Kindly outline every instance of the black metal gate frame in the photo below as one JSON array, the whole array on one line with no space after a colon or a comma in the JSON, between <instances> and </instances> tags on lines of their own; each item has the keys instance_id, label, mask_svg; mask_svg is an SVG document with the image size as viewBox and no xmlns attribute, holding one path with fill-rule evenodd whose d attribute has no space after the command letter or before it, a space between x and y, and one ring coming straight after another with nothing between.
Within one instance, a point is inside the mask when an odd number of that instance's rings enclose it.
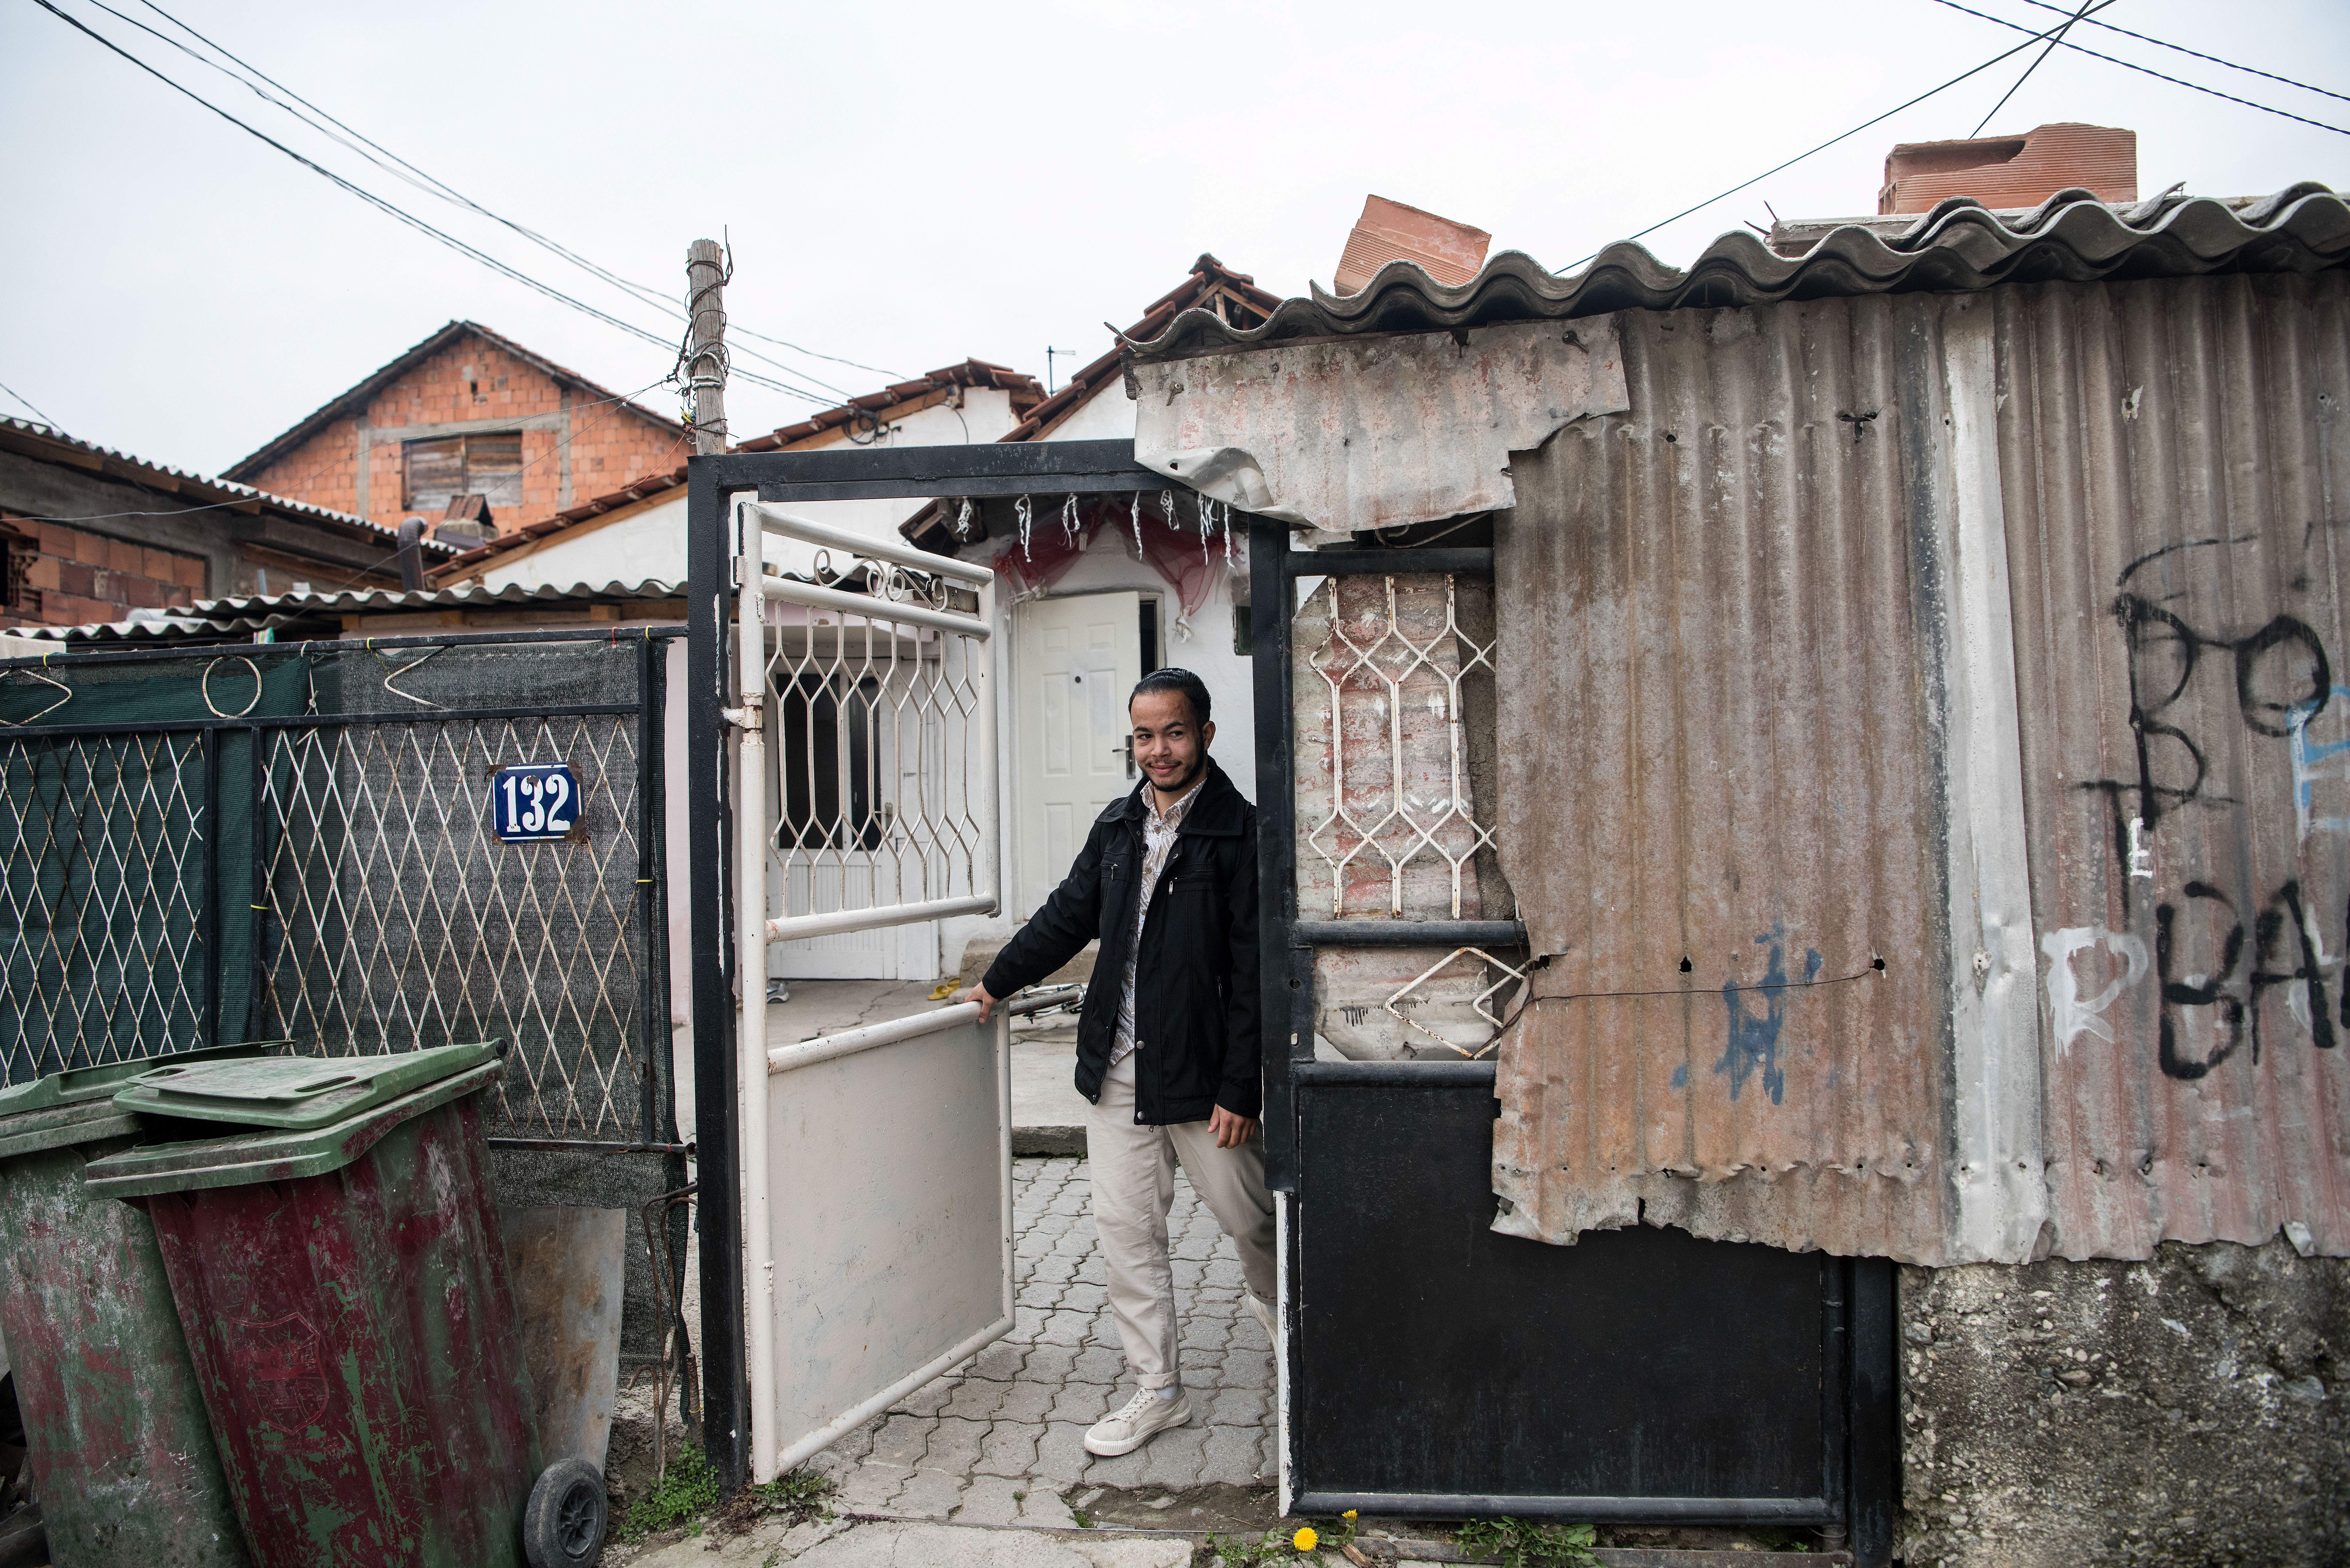
<instances>
[{"instance_id":1,"label":"black metal gate frame","mask_svg":"<svg viewBox=\"0 0 2350 1568\"><path fill-rule=\"evenodd\" d=\"M1491 547L1383 547L1292 552L1285 525L1253 519L1250 556L1261 866L1279 872L1260 878L1262 1010L1266 1033L1264 1096L1268 1186L1295 1200L1299 1170L1299 1085L1496 1085L1495 1062L1324 1062L1315 1060L1315 952L1324 946L1523 947L1527 929L1518 920L1302 920L1298 915L1295 868L1295 721L1292 690L1291 599L1297 577L1433 573L1493 576L1495 553ZM1892 1387L1875 1369L1893 1363L1891 1271L1868 1260L1833 1260L1823 1310L1826 1495L1817 1499L1633 1498L1298 1493L1295 1511L1336 1514L1350 1509L1417 1516L1553 1515L1587 1521L1711 1523L1831 1522L1842 1526L1861 1563L1883 1563L1889 1552L1898 1478L1892 1435ZM1295 1302L1287 1303L1285 1386L1302 1387L1299 1324ZM1300 1230L1288 1226L1286 1266L1293 1280L1299 1274ZM1287 1019L1285 1050L1273 1049L1282 1019Z\"/></svg>"},{"instance_id":2,"label":"black metal gate frame","mask_svg":"<svg viewBox=\"0 0 2350 1568\"><path fill-rule=\"evenodd\" d=\"M984 498L1160 491L1172 487L1166 477L1136 462L1131 441L1115 440L829 452L711 454L688 462L688 711L691 939L698 1166L704 1449L730 1492L747 1476L749 1431L738 1119L742 1105L734 1035L732 805L723 710L733 705L726 643L733 558L742 553L729 500L749 491L766 503L882 499Z\"/></svg>"},{"instance_id":3,"label":"black metal gate frame","mask_svg":"<svg viewBox=\"0 0 2350 1568\"><path fill-rule=\"evenodd\" d=\"M1129 440L693 457L689 466L689 794L696 1114L702 1193L701 1268L705 1452L730 1490L746 1477L748 1422L733 1005L729 780L723 710L732 705L726 645L732 563L741 551L728 501L743 491L766 503L873 499L988 498L1167 490L1170 480L1136 462ZM1289 600L1295 577L1364 572L1493 572L1492 548L1388 548L1291 553L1286 525L1251 517L1252 637L1258 756L1260 865L1280 872L1260 879L1261 1012L1271 1043L1288 1021L1285 1048L1264 1053L1267 1183L1294 1200L1297 1174L1296 1085L1313 1082L1492 1083L1492 1064L1316 1064L1313 1059L1314 950L1316 945L1523 945L1526 932L1519 921L1300 921L1296 908ZM1896 1473L1889 1444L1846 1444L1841 1435L1889 1424L1891 1388L1846 1371L1829 1423L1835 1511L1852 1522L1855 1546L1888 1541ZM1825 1314L1836 1366L1851 1370L1889 1360L1893 1308L1885 1270L1846 1270L1847 1285ZM1303 1499L1297 1502L1456 1515L1553 1511L1589 1518L1599 1499L1449 1498ZM1784 1503L1743 1507L1735 1500L1636 1500L1612 1517L1768 1521ZM1296 1387L1298 1328L1286 1325L1287 1386ZM1298 1235L1290 1227L1293 1272Z\"/></svg>"},{"instance_id":4,"label":"black metal gate frame","mask_svg":"<svg viewBox=\"0 0 2350 1568\"><path fill-rule=\"evenodd\" d=\"M420 634L344 639L73 653L0 659L0 671L19 669L60 672L130 664L183 664L259 652L296 654L571 642L631 642L639 646L638 701L345 714L212 718L127 724L28 724L0 729L0 744L83 736L191 732L203 735L205 813L221 798L220 735L242 730L253 736L252 819L260 822L265 753L259 739L265 732L386 724L636 715L639 811L636 911L646 935L650 980L639 1025L646 1088L640 1139L624 1142L562 1138L493 1137L491 1147L604 1155L631 1153L690 1156L692 1146L660 1139L661 1120L652 1093L654 1052L668 1052L668 971L659 916L664 826L659 817L662 788L662 672L657 648L681 634L675 627L635 627L604 629ZM203 1044L217 1044L223 900L217 837L206 822L197 937L204 950L202 1003ZM247 903L256 977L265 961L262 929L269 904L266 862L256 852Z\"/></svg>"}]
</instances>

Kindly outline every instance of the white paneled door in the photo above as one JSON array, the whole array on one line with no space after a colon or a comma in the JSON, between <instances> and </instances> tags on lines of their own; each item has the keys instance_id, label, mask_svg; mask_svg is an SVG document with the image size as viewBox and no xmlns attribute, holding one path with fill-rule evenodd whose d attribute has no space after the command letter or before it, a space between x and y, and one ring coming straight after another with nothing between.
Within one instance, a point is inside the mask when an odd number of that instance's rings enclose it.
<instances>
[{"instance_id":1,"label":"white paneled door","mask_svg":"<svg viewBox=\"0 0 2350 1568\"><path fill-rule=\"evenodd\" d=\"M1134 786L1126 701L1141 675L1139 593L1115 592L1030 601L1015 609L1014 680L1018 695L1014 775L1019 845L1014 914L1028 917L1066 874L1097 815Z\"/></svg>"}]
</instances>

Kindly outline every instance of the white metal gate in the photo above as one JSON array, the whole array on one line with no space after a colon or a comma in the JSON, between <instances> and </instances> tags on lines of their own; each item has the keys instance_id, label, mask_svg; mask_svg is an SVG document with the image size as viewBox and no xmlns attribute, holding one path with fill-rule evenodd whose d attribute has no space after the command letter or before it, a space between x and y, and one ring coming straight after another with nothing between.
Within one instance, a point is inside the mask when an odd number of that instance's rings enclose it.
<instances>
[{"instance_id":1,"label":"white metal gate","mask_svg":"<svg viewBox=\"0 0 2350 1568\"><path fill-rule=\"evenodd\" d=\"M771 1480L1012 1327L1008 1012L983 1027L972 1004L956 1004L815 1040L769 1046L764 984L771 944L876 931L997 909L1000 836L995 784L995 700L988 651L995 588L989 568L818 524L771 506L743 503L738 514L735 841L735 936L742 988L738 1030L744 1299L754 1480ZM817 582L770 574L767 534L819 547Z\"/></svg>"}]
</instances>

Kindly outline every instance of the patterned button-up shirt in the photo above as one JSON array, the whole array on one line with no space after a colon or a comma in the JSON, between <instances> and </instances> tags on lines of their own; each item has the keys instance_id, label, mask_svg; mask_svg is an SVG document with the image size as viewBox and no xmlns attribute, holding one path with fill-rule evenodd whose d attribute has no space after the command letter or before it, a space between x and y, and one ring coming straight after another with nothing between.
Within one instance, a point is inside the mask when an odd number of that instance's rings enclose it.
<instances>
[{"instance_id":1,"label":"patterned button-up shirt","mask_svg":"<svg viewBox=\"0 0 2350 1568\"><path fill-rule=\"evenodd\" d=\"M1139 943L1144 922L1161 875L1178 840L1180 827L1205 782L1204 770L1201 778L1164 813L1158 808L1156 788L1146 785L1145 855L1141 870L1140 890L1128 935L1128 952L1124 970L1118 1017L1109 1064L1114 1066L1137 1048L1137 981Z\"/></svg>"}]
</instances>

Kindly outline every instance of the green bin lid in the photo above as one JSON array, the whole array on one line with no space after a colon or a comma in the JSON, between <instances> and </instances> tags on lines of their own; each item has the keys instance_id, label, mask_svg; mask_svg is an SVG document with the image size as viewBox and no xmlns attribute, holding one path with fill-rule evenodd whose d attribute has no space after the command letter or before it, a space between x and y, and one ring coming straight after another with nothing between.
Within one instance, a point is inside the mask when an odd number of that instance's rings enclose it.
<instances>
[{"instance_id":1,"label":"green bin lid","mask_svg":"<svg viewBox=\"0 0 2350 1568\"><path fill-rule=\"evenodd\" d=\"M155 1116L234 1124L243 1127L305 1131L328 1127L432 1084L497 1059L494 1044L449 1045L389 1055L252 1059L166 1065L137 1075L113 1097L117 1108Z\"/></svg>"},{"instance_id":2,"label":"green bin lid","mask_svg":"<svg viewBox=\"0 0 2350 1568\"><path fill-rule=\"evenodd\" d=\"M179 1064L261 1056L290 1042L270 1041L226 1044L69 1069L0 1091L0 1159L134 1134L141 1126L131 1113L111 1103L123 1084L143 1073Z\"/></svg>"},{"instance_id":3,"label":"green bin lid","mask_svg":"<svg viewBox=\"0 0 2350 1568\"><path fill-rule=\"evenodd\" d=\"M401 1123L487 1087L498 1078L502 1064L483 1047L442 1047L442 1051L477 1050L484 1059L468 1069L436 1075L405 1094L385 1099L322 1128L245 1130L213 1138L143 1145L90 1163L83 1171L85 1186L91 1192L125 1199L172 1192L225 1188L326 1175L356 1161Z\"/></svg>"}]
</instances>

